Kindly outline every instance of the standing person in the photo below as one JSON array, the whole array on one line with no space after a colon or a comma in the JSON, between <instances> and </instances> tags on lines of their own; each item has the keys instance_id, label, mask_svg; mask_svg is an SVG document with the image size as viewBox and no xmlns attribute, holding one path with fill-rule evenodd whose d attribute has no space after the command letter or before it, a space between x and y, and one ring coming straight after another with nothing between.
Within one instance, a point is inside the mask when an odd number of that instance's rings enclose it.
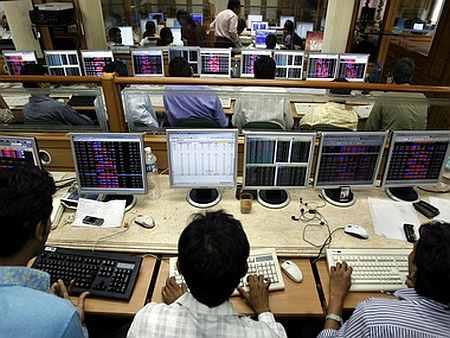
<instances>
[{"instance_id":1,"label":"standing person","mask_svg":"<svg viewBox=\"0 0 450 338\"><path fill-rule=\"evenodd\" d=\"M288 19L285 23L283 30L283 42L285 46L286 49L293 50L297 47L301 49L303 49L304 44L302 39L299 37L295 31L295 26L293 21L289 20Z\"/></svg>"},{"instance_id":2,"label":"standing person","mask_svg":"<svg viewBox=\"0 0 450 338\"><path fill-rule=\"evenodd\" d=\"M191 15L189 15L184 17L184 25L182 31L182 37L185 42L185 46L194 46L207 47L207 40L206 33L201 25L197 24L194 20Z\"/></svg>"},{"instance_id":3,"label":"standing person","mask_svg":"<svg viewBox=\"0 0 450 338\"><path fill-rule=\"evenodd\" d=\"M240 10L241 5L239 0L229 0L227 9L221 12L216 16L215 20L211 23L210 28L214 33L216 39L215 46L217 48L239 48L241 45L238 32L238 17Z\"/></svg>"}]
</instances>

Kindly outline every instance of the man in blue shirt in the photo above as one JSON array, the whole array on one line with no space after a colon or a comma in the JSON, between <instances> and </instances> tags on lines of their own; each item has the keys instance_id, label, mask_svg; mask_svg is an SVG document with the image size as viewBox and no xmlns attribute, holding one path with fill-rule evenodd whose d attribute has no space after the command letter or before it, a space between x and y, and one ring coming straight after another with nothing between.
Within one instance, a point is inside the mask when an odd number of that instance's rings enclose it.
<instances>
[{"instance_id":1,"label":"man in blue shirt","mask_svg":"<svg viewBox=\"0 0 450 338\"><path fill-rule=\"evenodd\" d=\"M0 337L5 338L80 338L87 337L87 331L82 325L84 302L87 293L82 294L79 299L78 310L70 303L67 290L61 280L50 287L50 277L47 273L26 267L29 260L38 255L43 248L50 230L50 217L52 209L52 196L55 191L55 183L48 173L37 168L28 168L13 170L0 169L0 223L3 229L0 238Z\"/></svg>"},{"instance_id":2,"label":"man in blue shirt","mask_svg":"<svg viewBox=\"0 0 450 338\"><path fill-rule=\"evenodd\" d=\"M212 90L205 86L172 86L167 88L164 97L164 103L168 121L170 126L176 126L187 120L208 120L213 122L218 127L228 127L228 120L224 113L221 102L217 96ZM171 77L192 77L193 73L191 68L186 59L180 57L176 57L169 63L169 73Z\"/></svg>"}]
</instances>

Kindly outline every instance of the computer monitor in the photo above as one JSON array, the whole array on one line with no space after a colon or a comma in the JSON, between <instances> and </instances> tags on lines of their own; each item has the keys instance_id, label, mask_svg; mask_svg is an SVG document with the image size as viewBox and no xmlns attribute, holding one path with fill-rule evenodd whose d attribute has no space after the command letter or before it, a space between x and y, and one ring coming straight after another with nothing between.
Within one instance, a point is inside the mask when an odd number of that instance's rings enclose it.
<instances>
[{"instance_id":1,"label":"computer monitor","mask_svg":"<svg viewBox=\"0 0 450 338\"><path fill-rule=\"evenodd\" d=\"M338 54L309 54L307 74L307 80L333 81L336 77L338 62L339 57Z\"/></svg>"},{"instance_id":2,"label":"computer monitor","mask_svg":"<svg viewBox=\"0 0 450 338\"><path fill-rule=\"evenodd\" d=\"M134 76L153 76L164 77L164 65L163 50L159 48L155 48L153 49L143 49L133 50L131 54L132 56L132 60L133 72Z\"/></svg>"},{"instance_id":3,"label":"computer monitor","mask_svg":"<svg viewBox=\"0 0 450 338\"><path fill-rule=\"evenodd\" d=\"M257 59L262 56L267 56L272 57L272 51L268 50L265 51L261 50L247 49L243 49L241 52L241 77L253 78L254 76L254 64Z\"/></svg>"},{"instance_id":4,"label":"computer monitor","mask_svg":"<svg viewBox=\"0 0 450 338\"><path fill-rule=\"evenodd\" d=\"M0 170L7 169L11 169L13 170L19 167L31 167L33 166L41 168L41 164L36 140L32 137L22 137L4 136L0 136Z\"/></svg>"},{"instance_id":5,"label":"computer monitor","mask_svg":"<svg viewBox=\"0 0 450 338\"><path fill-rule=\"evenodd\" d=\"M262 22L264 21L258 22L254 22L256 21L252 22L250 28L251 26L251 35L254 36L255 36L257 31L262 30L267 30L269 29L269 25L268 22Z\"/></svg>"},{"instance_id":6,"label":"computer monitor","mask_svg":"<svg viewBox=\"0 0 450 338\"><path fill-rule=\"evenodd\" d=\"M323 132L321 136L315 179L315 187L322 189L321 194L324 199L335 206L345 207L353 205L356 200L350 187L371 187L375 185L385 147L387 136L387 132Z\"/></svg>"},{"instance_id":7,"label":"computer monitor","mask_svg":"<svg viewBox=\"0 0 450 338\"><path fill-rule=\"evenodd\" d=\"M193 19L198 25L202 26L203 24L204 19L203 14L199 13L192 13L191 15Z\"/></svg>"},{"instance_id":8,"label":"computer monitor","mask_svg":"<svg viewBox=\"0 0 450 338\"><path fill-rule=\"evenodd\" d=\"M308 31L309 32L314 32L314 23L312 22L298 22L296 26L296 31L297 35L303 39L306 39Z\"/></svg>"},{"instance_id":9,"label":"computer monitor","mask_svg":"<svg viewBox=\"0 0 450 338\"><path fill-rule=\"evenodd\" d=\"M217 188L230 188L235 187L236 183L237 165L237 148L238 130L234 129L167 129L167 136L170 179L170 186L173 188L187 188L192 189L188 194L187 200L191 205L201 208L209 208L219 203L221 196Z\"/></svg>"},{"instance_id":10,"label":"computer monitor","mask_svg":"<svg viewBox=\"0 0 450 338\"><path fill-rule=\"evenodd\" d=\"M183 46L184 44L182 37L182 35L181 28L172 28L171 30L172 32L173 40L172 44L175 46Z\"/></svg>"},{"instance_id":11,"label":"computer monitor","mask_svg":"<svg viewBox=\"0 0 450 338\"><path fill-rule=\"evenodd\" d=\"M44 53L48 69L50 75L65 76L81 76L82 74L77 50L59 51L53 51L44 51Z\"/></svg>"},{"instance_id":12,"label":"computer monitor","mask_svg":"<svg viewBox=\"0 0 450 338\"><path fill-rule=\"evenodd\" d=\"M413 31L423 31L425 26L425 24L423 23L414 23L413 26Z\"/></svg>"},{"instance_id":13,"label":"computer monitor","mask_svg":"<svg viewBox=\"0 0 450 338\"><path fill-rule=\"evenodd\" d=\"M200 60L201 64L200 75L202 77L218 77L231 78L231 49L205 48L204 50L203 47L200 51Z\"/></svg>"},{"instance_id":14,"label":"computer monitor","mask_svg":"<svg viewBox=\"0 0 450 338\"><path fill-rule=\"evenodd\" d=\"M160 25L164 22L165 18L164 13L150 13L148 17L151 20L155 20L158 25Z\"/></svg>"},{"instance_id":15,"label":"computer monitor","mask_svg":"<svg viewBox=\"0 0 450 338\"><path fill-rule=\"evenodd\" d=\"M134 194L145 194L147 191L147 186L146 171L144 153L144 143L143 134L123 133L74 133L70 135L74 162L79 191L81 193L94 193L107 195L102 200L119 199L125 199L129 208L133 206L136 200Z\"/></svg>"},{"instance_id":16,"label":"computer monitor","mask_svg":"<svg viewBox=\"0 0 450 338\"><path fill-rule=\"evenodd\" d=\"M11 75L20 75L22 68L25 64L37 64L37 59L34 51L2 51L3 56L9 73Z\"/></svg>"},{"instance_id":17,"label":"computer monitor","mask_svg":"<svg viewBox=\"0 0 450 338\"><path fill-rule=\"evenodd\" d=\"M390 149L383 180L383 187L387 189L386 192L388 196L395 200L414 202L419 200L419 196L413 187L420 185L433 185L439 183L449 156L450 131L397 131L393 132Z\"/></svg>"},{"instance_id":18,"label":"computer monitor","mask_svg":"<svg viewBox=\"0 0 450 338\"><path fill-rule=\"evenodd\" d=\"M295 189L308 187L309 183L310 172L312 165L316 134L312 133L276 132L267 132L245 131L244 162L244 168L243 189L258 189L258 202L262 205L269 208L282 208L289 204L289 196L285 189Z\"/></svg>"},{"instance_id":19,"label":"computer monitor","mask_svg":"<svg viewBox=\"0 0 450 338\"><path fill-rule=\"evenodd\" d=\"M252 22L262 22L263 20L263 16L261 15L248 15L247 18L247 27L251 27Z\"/></svg>"},{"instance_id":20,"label":"computer monitor","mask_svg":"<svg viewBox=\"0 0 450 338\"><path fill-rule=\"evenodd\" d=\"M126 46L134 46L134 37L133 28L130 26L124 26L122 27L117 27L120 29L121 33L122 40L122 44Z\"/></svg>"},{"instance_id":21,"label":"computer monitor","mask_svg":"<svg viewBox=\"0 0 450 338\"><path fill-rule=\"evenodd\" d=\"M303 76L304 52L298 51L274 51L274 57L276 65L276 78L281 79L293 79L302 80Z\"/></svg>"},{"instance_id":22,"label":"computer monitor","mask_svg":"<svg viewBox=\"0 0 450 338\"><path fill-rule=\"evenodd\" d=\"M274 30L257 30L255 34L255 47L258 48L263 49L267 48L266 43L266 39L269 34L276 34L276 31Z\"/></svg>"},{"instance_id":23,"label":"computer monitor","mask_svg":"<svg viewBox=\"0 0 450 338\"><path fill-rule=\"evenodd\" d=\"M86 76L102 76L104 68L107 64L114 61L113 51L81 51L81 55L83 63L84 71Z\"/></svg>"},{"instance_id":24,"label":"computer monitor","mask_svg":"<svg viewBox=\"0 0 450 338\"><path fill-rule=\"evenodd\" d=\"M188 62L192 69L194 75L199 75L200 52L200 48L198 47L170 47L168 52L169 58L169 62L175 58L176 57L182 57Z\"/></svg>"},{"instance_id":25,"label":"computer monitor","mask_svg":"<svg viewBox=\"0 0 450 338\"><path fill-rule=\"evenodd\" d=\"M285 23L288 21L290 21L294 23L295 26L295 16L280 16L280 27L284 27Z\"/></svg>"},{"instance_id":26,"label":"computer monitor","mask_svg":"<svg viewBox=\"0 0 450 338\"><path fill-rule=\"evenodd\" d=\"M339 62L338 79L345 79L349 81L358 82L364 82L367 70L369 59L369 54L341 54L339 57Z\"/></svg>"}]
</instances>

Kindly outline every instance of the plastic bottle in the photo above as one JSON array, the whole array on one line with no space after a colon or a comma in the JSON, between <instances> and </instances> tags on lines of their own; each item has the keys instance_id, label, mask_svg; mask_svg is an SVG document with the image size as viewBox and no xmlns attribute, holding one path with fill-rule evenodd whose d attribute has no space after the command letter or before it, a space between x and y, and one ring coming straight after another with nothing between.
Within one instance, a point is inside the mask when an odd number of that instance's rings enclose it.
<instances>
[{"instance_id":1,"label":"plastic bottle","mask_svg":"<svg viewBox=\"0 0 450 338\"><path fill-rule=\"evenodd\" d=\"M155 200L160 198L161 194L159 186L159 177L157 161L157 157L152 153L152 149L149 147L144 148L145 156L145 160L147 176L148 192L148 199Z\"/></svg>"}]
</instances>

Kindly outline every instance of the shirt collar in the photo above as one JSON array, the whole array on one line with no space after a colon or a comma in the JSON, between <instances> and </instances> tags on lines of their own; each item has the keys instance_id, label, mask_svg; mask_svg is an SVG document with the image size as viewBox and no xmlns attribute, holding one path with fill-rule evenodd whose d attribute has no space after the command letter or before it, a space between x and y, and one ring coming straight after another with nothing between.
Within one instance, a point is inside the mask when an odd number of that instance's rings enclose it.
<instances>
[{"instance_id":1,"label":"shirt collar","mask_svg":"<svg viewBox=\"0 0 450 338\"><path fill-rule=\"evenodd\" d=\"M50 275L44 272L37 270L25 267L0 267L0 286L20 286L30 288L41 291L47 292L50 286Z\"/></svg>"},{"instance_id":2,"label":"shirt collar","mask_svg":"<svg viewBox=\"0 0 450 338\"><path fill-rule=\"evenodd\" d=\"M226 301L220 305L216 307L211 308L197 301L194 297L190 292L187 292L175 302L187 308L191 311L196 313L203 314L221 316L226 316L233 315L240 316L235 311L232 305L229 301Z\"/></svg>"},{"instance_id":3,"label":"shirt collar","mask_svg":"<svg viewBox=\"0 0 450 338\"><path fill-rule=\"evenodd\" d=\"M435 301L429 298L419 295L414 288L404 288L406 289L401 289L396 291L394 294L395 298L396 297L400 300L405 300L413 302L422 304L422 305L443 310L448 310L448 306L444 304Z\"/></svg>"}]
</instances>

